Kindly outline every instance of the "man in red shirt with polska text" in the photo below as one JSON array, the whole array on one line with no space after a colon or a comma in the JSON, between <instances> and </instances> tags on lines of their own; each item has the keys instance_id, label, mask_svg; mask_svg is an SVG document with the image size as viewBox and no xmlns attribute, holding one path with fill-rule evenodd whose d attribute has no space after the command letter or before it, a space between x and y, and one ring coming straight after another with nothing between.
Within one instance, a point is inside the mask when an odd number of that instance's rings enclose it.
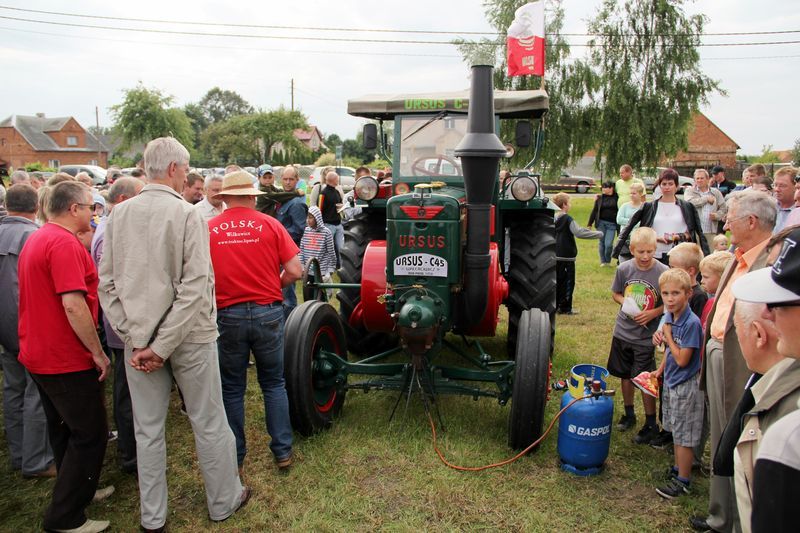
<instances>
[{"instance_id":1,"label":"man in red shirt with polska text","mask_svg":"<svg viewBox=\"0 0 800 533\"><path fill-rule=\"evenodd\" d=\"M227 206L227 210L209 221L210 248L216 283L217 322L219 331L218 348L224 406L229 424L236 438L237 460L241 473L246 452L244 424L244 398L247 382L247 370L251 351L255 359L258 379L264 398L267 431L271 437L270 447L278 468L285 469L292 464L292 431L283 371L283 337L284 319L282 287L292 286L303 273L298 255L299 249L281 223L274 218L256 210L256 197L265 194L254 188L249 174L242 170L225 175L220 195Z\"/></svg>"}]
</instances>

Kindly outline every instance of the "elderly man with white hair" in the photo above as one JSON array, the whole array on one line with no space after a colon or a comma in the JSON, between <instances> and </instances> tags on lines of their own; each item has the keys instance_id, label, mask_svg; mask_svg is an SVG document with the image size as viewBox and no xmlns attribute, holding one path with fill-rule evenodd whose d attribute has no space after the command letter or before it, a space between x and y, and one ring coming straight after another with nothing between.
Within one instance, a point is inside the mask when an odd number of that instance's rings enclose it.
<instances>
[{"instance_id":1,"label":"elderly man with white hair","mask_svg":"<svg viewBox=\"0 0 800 533\"><path fill-rule=\"evenodd\" d=\"M207 221L216 216L220 215L225 210L226 206L219 194L222 188L223 176L211 174L206 177L204 182L205 196L202 200L195 205L195 209L199 211L205 220Z\"/></svg>"},{"instance_id":2,"label":"elderly man with white hair","mask_svg":"<svg viewBox=\"0 0 800 533\"><path fill-rule=\"evenodd\" d=\"M700 387L706 391L708 396L711 455L713 462L723 431L735 409L751 373L746 366L737 337L733 314L735 298L731 288L734 282L748 273L766 267L768 252L767 248L775 222L777 210L774 199L762 192L750 190L730 194L726 199L728 210L725 227L731 232L731 241L736 248L735 259L729 263L721 277L716 299L706 323L706 350L702 365ZM712 474L709 492L708 517L694 516L690 521L691 526L698 530L730 531L738 529L739 520L736 510L733 481L728 477Z\"/></svg>"},{"instance_id":3,"label":"elderly man with white hair","mask_svg":"<svg viewBox=\"0 0 800 533\"><path fill-rule=\"evenodd\" d=\"M10 179L10 186L22 183L33 186L29 175L26 171L22 170L16 170L11 174Z\"/></svg>"},{"instance_id":4,"label":"elderly man with white hair","mask_svg":"<svg viewBox=\"0 0 800 533\"><path fill-rule=\"evenodd\" d=\"M800 500L800 408L796 391L800 378L794 373L792 385L795 389L784 401L787 414L772 424L761 440L755 463L752 488L752 532L797 531L797 504ZM738 280L732 287L737 299L761 304L762 316L774 321L778 336L777 351L793 362L786 373L800 364L800 334L797 329L800 322L800 227L790 227L775 236L773 241L778 243L770 254L771 268L751 273Z\"/></svg>"},{"instance_id":5,"label":"elderly man with white hair","mask_svg":"<svg viewBox=\"0 0 800 533\"><path fill-rule=\"evenodd\" d=\"M748 533L751 529L751 518L754 468L762 436L777 420L797 409L797 403L800 398L800 361L784 357L778 350L778 332L773 321L762 316L763 305L738 300L735 305L734 320L742 354L749 370L753 373L736 408L723 433L714 464L715 475L734 476L736 501L742 531Z\"/></svg>"},{"instance_id":6,"label":"elderly man with white hair","mask_svg":"<svg viewBox=\"0 0 800 533\"><path fill-rule=\"evenodd\" d=\"M208 227L200 213L180 196L189 168L189 151L174 138L164 137L149 142L143 156L148 183L136 197L116 206L107 222L103 257L100 264L100 300L111 325L124 342L128 383L132 399L137 449L142 529L149 531L164 531L167 515L166 451L165 426L173 377L182 391L195 438L198 459L205 483L207 505L211 520L220 521L229 517L248 501L251 489L242 486L238 473L235 440L227 421L222 401L221 382L216 345L217 333L213 270L210 256Z\"/></svg>"}]
</instances>

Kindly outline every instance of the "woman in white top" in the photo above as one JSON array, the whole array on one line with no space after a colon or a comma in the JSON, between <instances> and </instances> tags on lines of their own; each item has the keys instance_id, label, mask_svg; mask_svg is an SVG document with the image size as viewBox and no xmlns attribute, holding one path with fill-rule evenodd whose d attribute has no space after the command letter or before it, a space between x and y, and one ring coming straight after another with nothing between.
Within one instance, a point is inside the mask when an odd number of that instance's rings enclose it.
<instances>
[{"instance_id":1,"label":"woman in white top","mask_svg":"<svg viewBox=\"0 0 800 533\"><path fill-rule=\"evenodd\" d=\"M659 199L652 202L645 203L643 207L632 216L628 224L621 234L617 245L612 253L612 257L619 257L623 247L627 242L631 231L638 224L644 227L651 227L657 232L657 247L655 256L664 264L668 264L667 254L672 247L681 242L694 242L699 244L704 254L709 254L708 244L704 235L697 212L693 206L685 201L676 197L679 182L678 174L674 169L668 168L663 171L659 177L656 186L660 188L662 195Z\"/></svg>"}]
</instances>

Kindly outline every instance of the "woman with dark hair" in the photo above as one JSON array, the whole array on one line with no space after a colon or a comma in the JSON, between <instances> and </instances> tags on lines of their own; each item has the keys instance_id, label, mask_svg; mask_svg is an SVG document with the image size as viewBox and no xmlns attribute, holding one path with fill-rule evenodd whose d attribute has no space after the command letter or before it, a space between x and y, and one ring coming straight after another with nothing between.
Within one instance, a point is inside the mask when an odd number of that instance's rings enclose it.
<instances>
[{"instance_id":1,"label":"woman with dark hair","mask_svg":"<svg viewBox=\"0 0 800 533\"><path fill-rule=\"evenodd\" d=\"M601 266L609 266L610 264L614 240L619 227L616 222L618 210L618 196L616 192L614 183L610 181L606 181L601 184L602 194L597 195L588 223L590 229L594 224L598 230L601 231L603 235L600 239L598 248L601 262Z\"/></svg>"},{"instance_id":2,"label":"woman with dark hair","mask_svg":"<svg viewBox=\"0 0 800 533\"><path fill-rule=\"evenodd\" d=\"M656 258L664 264L668 264L667 254L672 247L681 242L694 242L698 244L706 256L710 251L695 209L690 203L676 197L679 184L679 178L677 172L673 169L669 168L662 171L656 183L663 195L657 200L647 203L632 216L628 224L623 230L619 240L612 254L614 258L619 257L623 244L627 242L630 233L637 223L641 226L654 228L658 236L657 241Z\"/></svg>"}]
</instances>

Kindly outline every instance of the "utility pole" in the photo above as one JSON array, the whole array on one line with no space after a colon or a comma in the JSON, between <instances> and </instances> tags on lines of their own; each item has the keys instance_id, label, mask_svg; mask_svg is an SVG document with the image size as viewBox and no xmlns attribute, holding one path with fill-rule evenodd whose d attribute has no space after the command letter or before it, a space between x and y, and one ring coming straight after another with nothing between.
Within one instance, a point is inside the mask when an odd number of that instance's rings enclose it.
<instances>
[{"instance_id":1,"label":"utility pole","mask_svg":"<svg viewBox=\"0 0 800 533\"><path fill-rule=\"evenodd\" d=\"M97 105L95 109L96 113L96 129L95 136L97 143L97 165L101 167L101 148L100 137L99 114L99 109Z\"/></svg>"},{"instance_id":2,"label":"utility pole","mask_svg":"<svg viewBox=\"0 0 800 533\"><path fill-rule=\"evenodd\" d=\"M294 80L292 77L291 82L291 111L294 111Z\"/></svg>"}]
</instances>

